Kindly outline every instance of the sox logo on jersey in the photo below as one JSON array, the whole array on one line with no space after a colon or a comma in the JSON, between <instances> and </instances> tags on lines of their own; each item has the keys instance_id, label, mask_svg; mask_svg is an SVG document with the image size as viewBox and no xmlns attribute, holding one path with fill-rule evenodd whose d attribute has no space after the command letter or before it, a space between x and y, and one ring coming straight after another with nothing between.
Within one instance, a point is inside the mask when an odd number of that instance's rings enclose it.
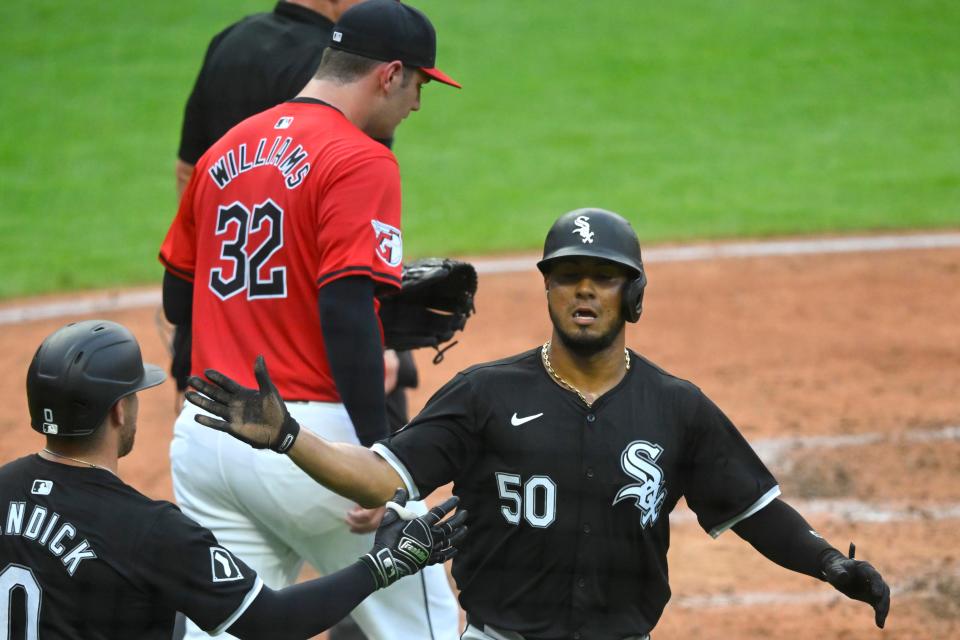
<instances>
[{"instance_id":1,"label":"sox logo on jersey","mask_svg":"<svg viewBox=\"0 0 960 640\"><path fill-rule=\"evenodd\" d=\"M640 482L628 485L620 489L614 499L613 504L628 499L633 499L637 508L641 511L641 526L645 528L655 524L665 497L663 473L662 469L655 463L663 451L661 446L645 441L639 440L630 443L621 454L621 465L623 472Z\"/></svg>"}]
</instances>

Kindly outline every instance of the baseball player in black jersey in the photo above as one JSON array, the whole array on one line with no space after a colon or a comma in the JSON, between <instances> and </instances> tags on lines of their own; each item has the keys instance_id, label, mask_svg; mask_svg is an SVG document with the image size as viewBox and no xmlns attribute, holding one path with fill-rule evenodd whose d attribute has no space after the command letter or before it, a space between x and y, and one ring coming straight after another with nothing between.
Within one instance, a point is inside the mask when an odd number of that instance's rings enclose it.
<instances>
[{"instance_id":1,"label":"baseball player in black jersey","mask_svg":"<svg viewBox=\"0 0 960 640\"><path fill-rule=\"evenodd\" d=\"M161 383L166 377L159 367L143 363L138 343L126 328L108 321L85 321L66 326L49 336L35 353L26 381L32 428L46 435L45 449L0 467L0 639L74 638L93 639L169 639L178 609L210 632L226 630L242 638L309 638L336 622L372 592L433 563L444 561L455 552L453 545L463 534L464 511L441 522L454 503L441 505L419 519L409 517L405 490L397 491L388 507L371 552L336 574L278 591L267 588L253 570L219 543L212 533L188 518L169 502L150 500L117 478L117 460L131 451L137 426L138 392Z\"/></svg>"},{"instance_id":2,"label":"baseball player in black jersey","mask_svg":"<svg viewBox=\"0 0 960 640\"><path fill-rule=\"evenodd\" d=\"M441 388L407 427L369 449L324 441L304 431L288 455L323 485L367 505L382 503L399 481L417 498L449 482L469 511L470 538L452 566L469 623L463 639L645 639L655 626L670 596L667 567L670 512L683 496L706 532L715 537L731 528L777 565L829 582L846 596L869 603L881 628L889 609L889 588L874 567L834 549L779 497L779 485L730 420L693 384L670 374L625 347L624 326L640 318L646 278L636 235L626 220L608 210L580 209L561 216L549 231L539 268L543 274L553 332L546 344L509 358L469 368ZM194 377L188 399L225 420L198 415L198 422L250 439L257 428L275 434L282 422L252 424L239 418L243 404L270 394L269 389L243 391L216 372L206 372L213 384Z\"/></svg>"}]
</instances>

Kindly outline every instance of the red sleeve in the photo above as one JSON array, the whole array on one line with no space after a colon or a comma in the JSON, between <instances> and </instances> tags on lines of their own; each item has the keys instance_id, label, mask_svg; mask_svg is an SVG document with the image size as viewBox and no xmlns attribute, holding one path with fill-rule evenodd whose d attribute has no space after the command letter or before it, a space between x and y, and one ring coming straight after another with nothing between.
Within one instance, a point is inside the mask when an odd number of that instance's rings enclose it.
<instances>
[{"instance_id":1,"label":"red sleeve","mask_svg":"<svg viewBox=\"0 0 960 640\"><path fill-rule=\"evenodd\" d=\"M194 171L185 189L175 218L169 229L160 249L159 260L171 274L192 283L194 279L197 241L193 211L193 202L197 184L203 171L198 167Z\"/></svg>"},{"instance_id":2,"label":"red sleeve","mask_svg":"<svg viewBox=\"0 0 960 640\"><path fill-rule=\"evenodd\" d=\"M317 242L320 258L315 278L319 288L341 277L367 275L379 284L395 288L400 286L403 254L400 222L401 194L399 169L394 157L378 155L363 159L339 175L326 191L320 204Z\"/></svg>"}]
</instances>

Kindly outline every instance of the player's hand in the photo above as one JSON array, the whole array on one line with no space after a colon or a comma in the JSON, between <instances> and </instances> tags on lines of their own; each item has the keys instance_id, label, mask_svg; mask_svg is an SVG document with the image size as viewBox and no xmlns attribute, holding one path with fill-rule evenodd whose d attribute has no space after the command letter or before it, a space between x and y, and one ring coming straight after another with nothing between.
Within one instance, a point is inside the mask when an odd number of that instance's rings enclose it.
<instances>
[{"instance_id":1,"label":"player's hand","mask_svg":"<svg viewBox=\"0 0 960 640\"><path fill-rule=\"evenodd\" d=\"M377 529L381 523L385 511L385 507L379 507L371 509L366 509L360 506L356 506L347 512L346 521L351 532L357 534L362 534L371 532Z\"/></svg>"},{"instance_id":2,"label":"player's hand","mask_svg":"<svg viewBox=\"0 0 960 640\"><path fill-rule=\"evenodd\" d=\"M456 545L466 534L466 510L460 510L453 516L444 521L444 517L458 504L458 498L452 497L423 516L417 517L405 507L407 496L406 490L398 489L391 501L387 502L385 515L377 532L372 550L360 559L371 571L378 587L383 588L404 577L415 573L428 565L446 561L457 553Z\"/></svg>"},{"instance_id":3,"label":"player's hand","mask_svg":"<svg viewBox=\"0 0 960 640\"><path fill-rule=\"evenodd\" d=\"M254 370L259 389L246 388L225 375L213 369L208 369L204 372L209 381L193 376L188 379L188 384L198 391L186 391L187 401L222 419L217 419L205 414L197 414L194 419L202 425L228 433L255 448L269 448L279 453L284 453L292 447L301 427L289 414L277 389L270 379L264 358L261 354L255 361Z\"/></svg>"},{"instance_id":4,"label":"player's hand","mask_svg":"<svg viewBox=\"0 0 960 640\"><path fill-rule=\"evenodd\" d=\"M822 569L824 577L831 585L849 598L865 602L873 607L875 612L875 623L879 628L883 628L890 608L890 589L880 574L869 562L854 560L855 546L852 542L849 549L849 559L835 549L829 549L822 559Z\"/></svg>"}]
</instances>

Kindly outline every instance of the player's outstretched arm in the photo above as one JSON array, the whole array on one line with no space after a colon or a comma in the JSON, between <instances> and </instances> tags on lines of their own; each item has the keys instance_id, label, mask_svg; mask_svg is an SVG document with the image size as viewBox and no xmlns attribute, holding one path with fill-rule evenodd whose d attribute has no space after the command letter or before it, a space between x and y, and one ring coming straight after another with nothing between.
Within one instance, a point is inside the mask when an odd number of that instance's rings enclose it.
<instances>
[{"instance_id":1,"label":"player's outstretched arm","mask_svg":"<svg viewBox=\"0 0 960 640\"><path fill-rule=\"evenodd\" d=\"M260 355L253 366L259 389L244 387L227 376L213 369L205 371L207 380L194 376L187 383L197 391L186 391L187 400L213 415L198 414L194 419L200 424L229 434L255 448L268 448L279 453L286 453L300 468L329 489L366 507L382 506L404 482L386 461L365 447L344 443L329 442L307 430L301 430L299 424L290 415L277 389L270 379L264 358Z\"/></svg>"},{"instance_id":2,"label":"player's outstretched arm","mask_svg":"<svg viewBox=\"0 0 960 640\"><path fill-rule=\"evenodd\" d=\"M873 566L866 562L854 560L854 548L851 543L849 559L833 547L813 529L799 513L782 500L776 499L759 511L735 525L732 529L767 558L784 567L828 582L844 595L871 605L875 613L875 624L882 629L890 607L890 589L880 574Z\"/></svg>"},{"instance_id":3,"label":"player's outstretched arm","mask_svg":"<svg viewBox=\"0 0 960 640\"><path fill-rule=\"evenodd\" d=\"M308 638L320 633L344 617L364 599L377 589L385 587L406 576L414 574L428 565L445 561L456 554L456 546L466 534L466 511L459 510L454 516L444 519L457 504L457 498L452 498L420 517L414 517L405 507L406 491L400 488L387 504L386 514L375 536L373 548L354 564L331 575L277 591L265 587L250 606L228 630L231 634L243 639Z\"/></svg>"}]
</instances>

